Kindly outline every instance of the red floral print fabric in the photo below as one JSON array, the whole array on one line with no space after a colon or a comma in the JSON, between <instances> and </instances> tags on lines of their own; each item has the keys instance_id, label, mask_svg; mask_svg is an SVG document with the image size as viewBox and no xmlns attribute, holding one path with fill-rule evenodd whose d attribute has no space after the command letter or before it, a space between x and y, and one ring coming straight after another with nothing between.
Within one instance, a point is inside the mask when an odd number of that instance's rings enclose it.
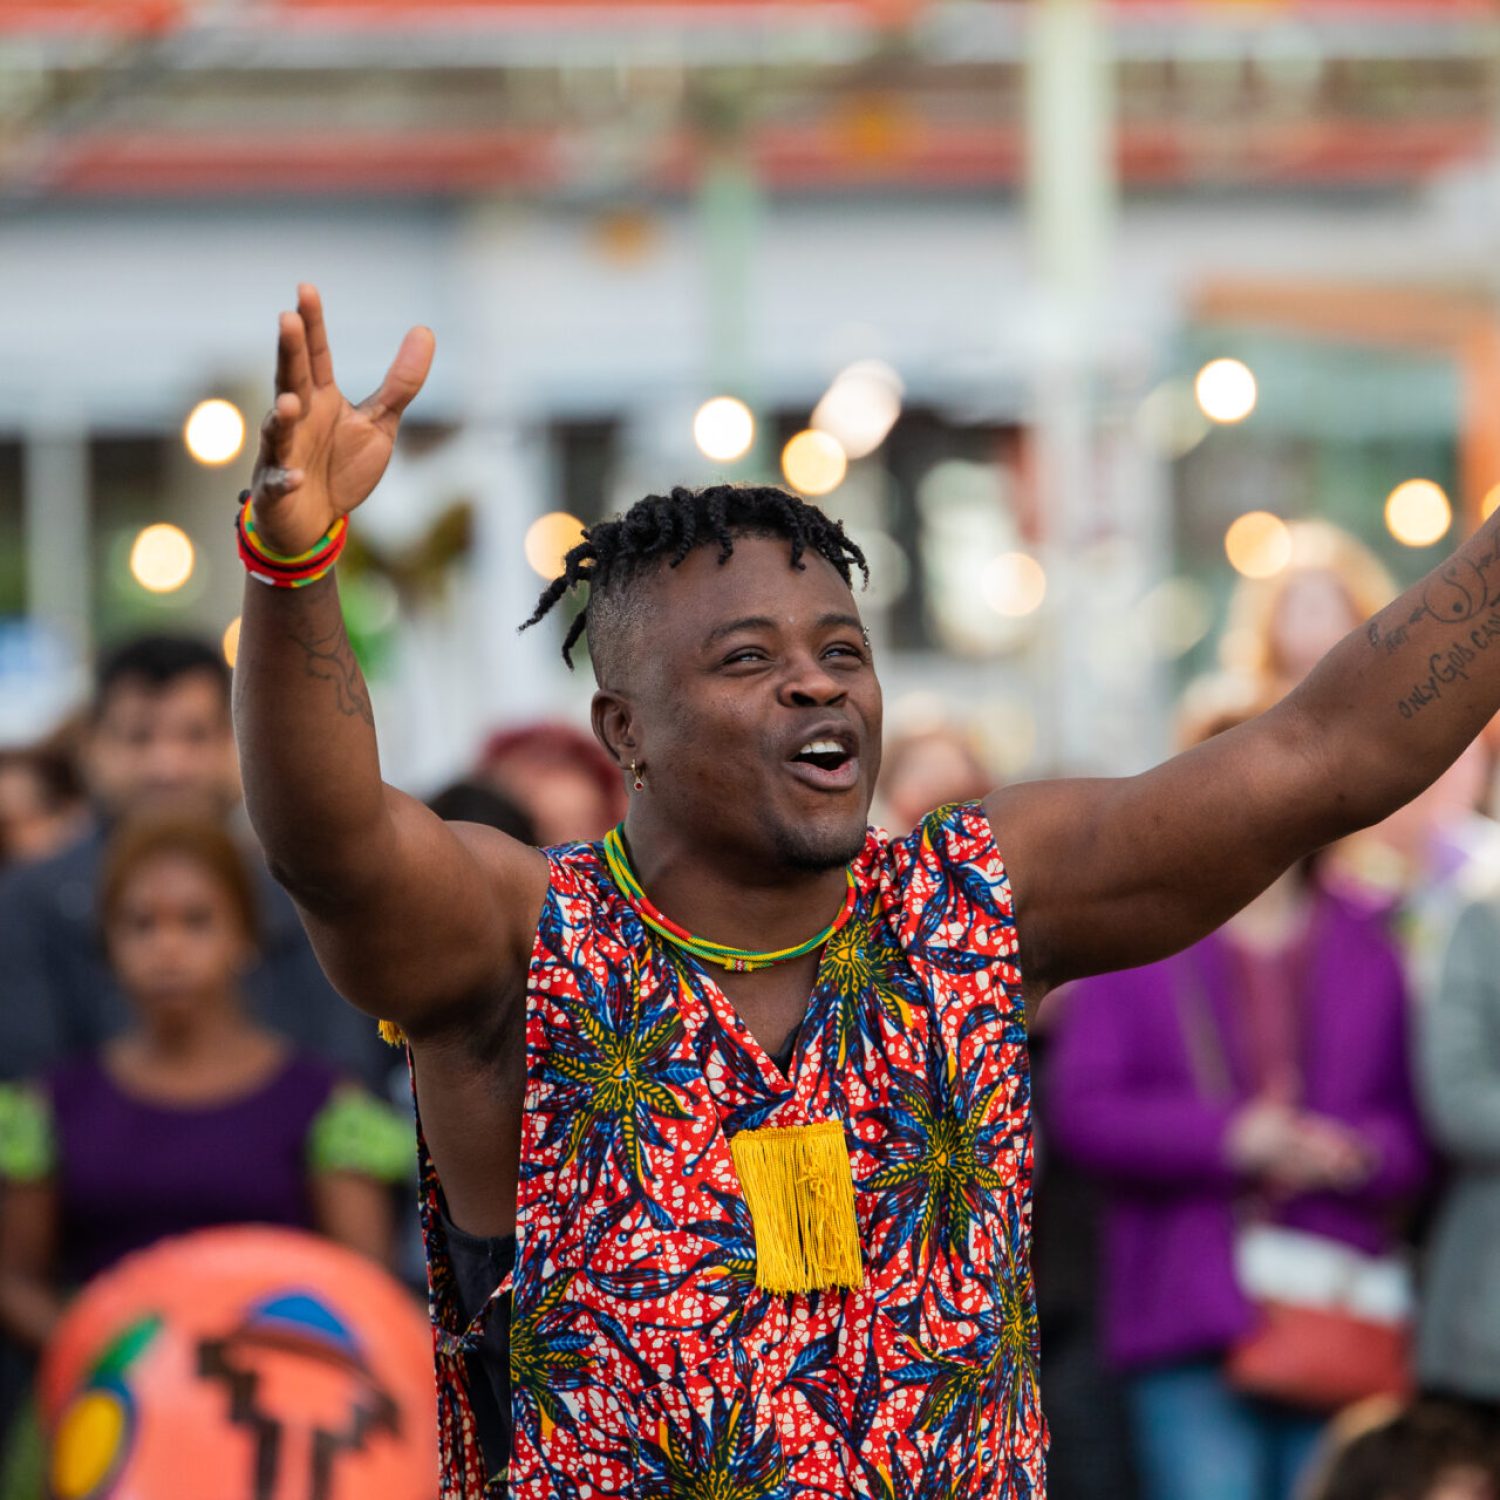
<instances>
[{"instance_id":1,"label":"red floral print fabric","mask_svg":"<svg viewBox=\"0 0 1500 1500\"><path fill-rule=\"evenodd\" d=\"M975 804L940 809L902 841L872 829L856 862L857 913L826 946L787 1078L754 1040L708 971L647 931L612 882L598 844L549 850L552 878L529 969L525 1102L516 1271L488 1311L509 1295L513 1439L508 1476L485 1473L467 1397L464 1356L481 1326L457 1327L430 1163L424 1176L442 1420L443 1496L510 1494L521 1500L860 1497L882 1500L1036 1500L1044 1494L1045 1428L1037 1397L1037 1327L1030 1264L1032 1141L1025 1021L1010 887L984 811ZM780 1297L756 1287L754 1233L728 1147L737 1131L828 1120L842 1123L851 1155L865 1271L862 1288Z\"/></svg>"}]
</instances>

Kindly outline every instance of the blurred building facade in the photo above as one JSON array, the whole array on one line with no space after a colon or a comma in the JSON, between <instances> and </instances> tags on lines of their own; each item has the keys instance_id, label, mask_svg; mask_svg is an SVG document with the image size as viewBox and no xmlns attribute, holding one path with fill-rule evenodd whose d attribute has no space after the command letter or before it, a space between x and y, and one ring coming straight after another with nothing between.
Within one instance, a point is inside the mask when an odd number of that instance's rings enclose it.
<instances>
[{"instance_id":1,"label":"blurred building facade","mask_svg":"<svg viewBox=\"0 0 1500 1500\"><path fill-rule=\"evenodd\" d=\"M779 475L783 444L818 418L842 371L873 371L900 412L867 453L847 437L848 470L823 502L869 550L875 580L865 601L896 723L916 727L961 704L1002 773L1135 770L1163 752L1174 685L1204 659L1232 578L1225 533L1242 514L1327 515L1375 544L1402 579L1416 576L1500 481L1500 328L1493 309L1500 198L1495 109L1500 19L1470 0L1236 3L1075 0L769 0L516 4L508 0L0 0L0 741L41 732L74 700L91 647L142 624L230 628L241 583L227 532L250 449L216 465L189 456L183 423L202 400L230 400L253 428L268 399L275 317L304 279L324 290L342 383L362 395L412 321L434 326L440 352L343 580L352 626L376 692L388 776L431 785L459 768L495 722L582 711L590 683L555 660L560 626L517 637L549 560L587 522L670 484ZM695 441L694 413L715 396L738 397L756 416L746 456L710 459ZM1389 521L1386 498L1414 477L1438 486L1451 514L1441 532L1430 511ZM1249 397L1224 368L1220 390L1194 376L1222 357L1254 372ZM1240 567L1273 568L1280 540L1268 522Z\"/></svg>"}]
</instances>

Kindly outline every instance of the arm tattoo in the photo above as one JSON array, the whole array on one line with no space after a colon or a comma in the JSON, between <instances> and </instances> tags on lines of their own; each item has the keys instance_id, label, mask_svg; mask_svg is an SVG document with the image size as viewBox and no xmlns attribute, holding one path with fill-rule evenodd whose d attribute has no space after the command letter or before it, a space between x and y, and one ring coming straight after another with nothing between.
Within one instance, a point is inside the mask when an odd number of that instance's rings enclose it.
<instances>
[{"instance_id":1,"label":"arm tattoo","mask_svg":"<svg viewBox=\"0 0 1500 1500\"><path fill-rule=\"evenodd\" d=\"M343 625L339 622L321 635L302 635L292 631L290 638L303 650L307 676L331 681L335 686L340 714L346 717L357 717L373 728L374 715L367 689L357 660Z\"/></svg>"},{"instance_id":2,"label":"arm tattoo","mask_svg":"<svg viewBox=\"0 0 1500 1500\"><path fill-rule=\"evenodd\" d=\"M1460 556L1451 559L1424 588L1420 602L1395 624L1388 627L1383 623L1399 606L1392 605L1369 623L1367 634L1371 646L1393 655L1409 643L1412 629L1426 619L1442 625L1462 624L1476 619L1493 604L1500 604L1500 592L1493 588L1489 576L1500 555L1500 542L1492 540L1488 549L1473 561Z\"/></svg>"},{"instance_id":3,"label":"arm tattoo","mask_svg":"<svg viewBox=\"0 0 1500 1500\"><path fill-rule=\"evenodd\" d=\"M1426 674L1413 684L1397 705L1403 719L1410 719L1431 703L1440 700L1446 692L1455 691L1470 680L1470 667L1482 655L1500 643L1500 609L1491 609L1467 631L1449 640L1445 646L1429 655Z\"/></svg>"}]
</instances>

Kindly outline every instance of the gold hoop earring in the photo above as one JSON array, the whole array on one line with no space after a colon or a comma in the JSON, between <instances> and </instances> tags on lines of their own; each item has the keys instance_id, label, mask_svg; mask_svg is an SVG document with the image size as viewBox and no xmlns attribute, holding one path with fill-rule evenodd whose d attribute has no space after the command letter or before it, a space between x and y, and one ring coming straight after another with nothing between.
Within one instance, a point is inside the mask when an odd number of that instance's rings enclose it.
<instances>
[{"instance_id":1,"label":"gold hoop earring","mask_svg":"<svg viewBox=\"0 0 1500 1500\"><path fill-rule=\"evenodd\" d=\"M638 792L645 790L645 784L637 767L636 761L632 760L629 768L633 779L633 789Z\"/></svg>"}]
</instances>

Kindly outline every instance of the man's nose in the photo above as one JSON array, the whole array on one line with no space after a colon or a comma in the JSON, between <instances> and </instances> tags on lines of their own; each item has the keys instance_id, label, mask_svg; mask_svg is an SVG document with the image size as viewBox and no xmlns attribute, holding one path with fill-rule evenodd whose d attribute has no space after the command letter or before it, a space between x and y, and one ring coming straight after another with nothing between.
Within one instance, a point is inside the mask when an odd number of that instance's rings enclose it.
<instances>
[{"instance_id":1,"label":"man's nose","mask_svg":"<svg viewBox=\"0 0 1500 1500\"><path fill-rule=\"evenodd\" d=\"M803 707L836 704L844 698L847 690L845 684L814 657L808 657L794 666L784 681L782 689L783 700L792 706Z\"/></svg>"}]
</instances>

